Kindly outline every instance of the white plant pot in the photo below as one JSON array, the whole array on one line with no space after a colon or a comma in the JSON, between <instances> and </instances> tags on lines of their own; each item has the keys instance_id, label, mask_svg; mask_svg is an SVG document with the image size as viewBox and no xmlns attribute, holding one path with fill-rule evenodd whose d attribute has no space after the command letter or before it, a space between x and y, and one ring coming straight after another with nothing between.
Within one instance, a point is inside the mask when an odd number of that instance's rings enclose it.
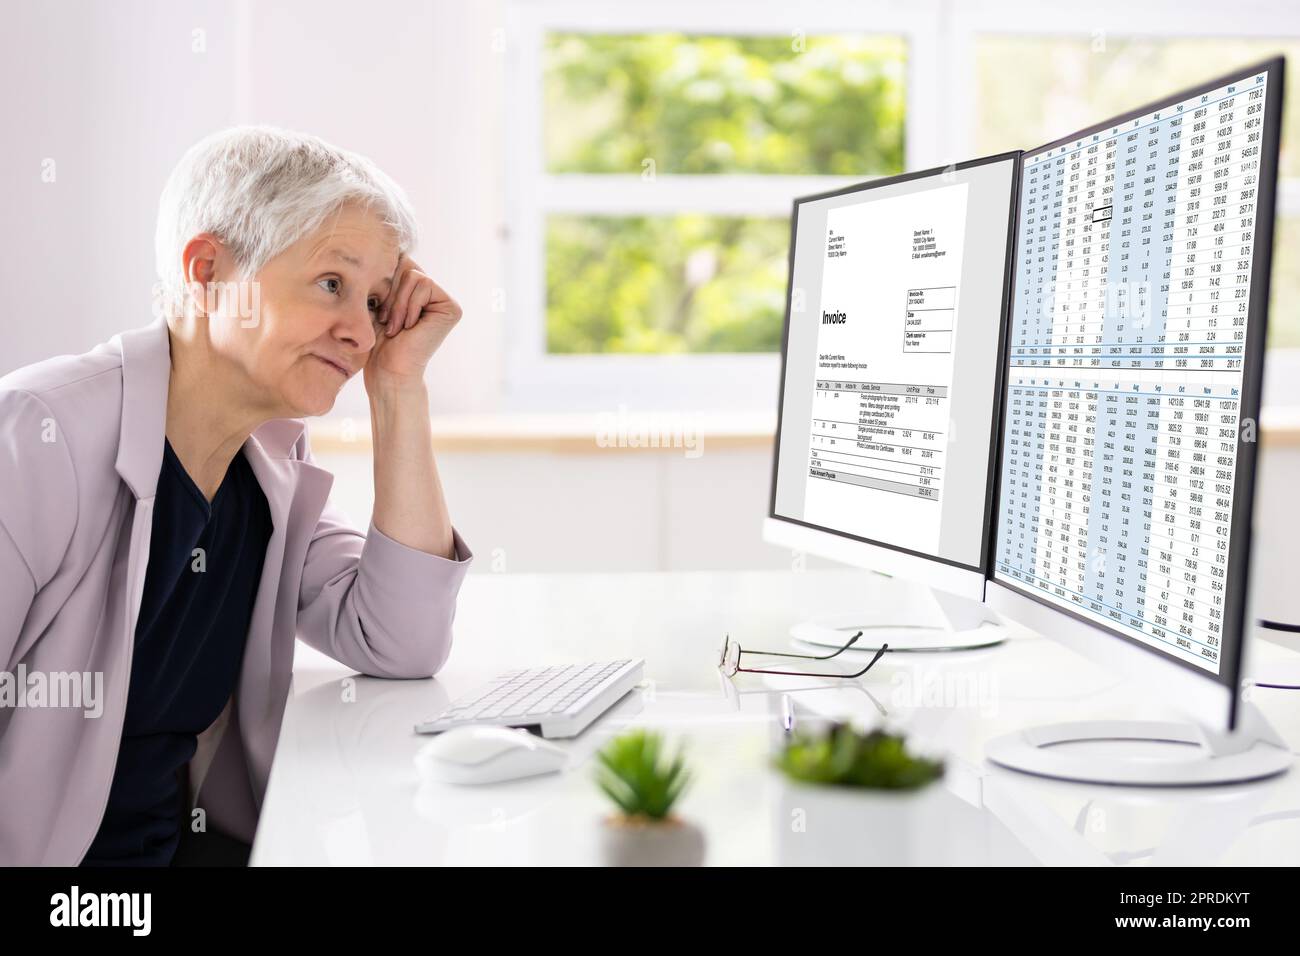
<instances>
[{"instance_id":1,"label":"white plant pot","mask_svg":"<svg viewBox=\"0 0 1300 956\"><path fill-rule=\"evenodd\" d=\"M610 817L601 823L601 854L604 865L627 867L692 867L702 865L705 854L705 836L702 830L694 824L675 818L656 823L639 821L621 817Z\"/></svg>"},{"instance_id":2,"label":"white plant pot","mask_svg":"<svg viewBox=\"0 0 1300 956\"><path fill-rule=\"evenodd\" d=\"M943 861L943 784L935 781L916 791L895 791L809 784L783 779L783 789L779 805L776 840L778 863L785 866L905 866L935 864Z\"/></svg>"}]
</instances>

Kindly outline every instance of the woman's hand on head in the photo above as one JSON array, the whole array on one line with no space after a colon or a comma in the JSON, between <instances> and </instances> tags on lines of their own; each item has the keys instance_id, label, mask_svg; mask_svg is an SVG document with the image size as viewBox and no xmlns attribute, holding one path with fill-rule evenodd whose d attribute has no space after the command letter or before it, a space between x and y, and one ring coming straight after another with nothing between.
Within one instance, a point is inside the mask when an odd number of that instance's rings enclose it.
<instances>
[{"instance_id":1,"label":"woman's hand on head","mask_svg":"<svg viewBox=\"0 0 1300 956\"><path fill-rule=\"evenodd\" d=\"M376 340L364 369L364 378L367 390L382 386L423 383L425 366L462 316L461 307L409 257L403 256L398 265L390 292L376 314Z\"/></svg>"}]
</instances>

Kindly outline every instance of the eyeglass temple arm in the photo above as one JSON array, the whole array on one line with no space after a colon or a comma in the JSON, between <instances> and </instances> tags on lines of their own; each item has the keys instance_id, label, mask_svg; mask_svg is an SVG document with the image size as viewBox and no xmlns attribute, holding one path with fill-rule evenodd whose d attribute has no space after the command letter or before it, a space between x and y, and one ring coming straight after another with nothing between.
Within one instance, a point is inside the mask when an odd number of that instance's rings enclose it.
<instances>
[{"instance_id":1,"label":"eyeglass temple arm","mask_svg":"<svg viewBox=\"0 0 1300 956\"><path fill-rule=\"evenodd\" d=\"M883 643L870 662L858 672L847 676L853 678L862 676L874 666L888 649L888 643Z\"/></svg>"},{"instance_id":2,"label":"eyeglass temple arm","mask_svg":"<svg viewBox=\"0 0 1300 956\"><path fill-rule=\"evenodd\" d=\"M839 649L827 655L808 655L802 654L769 652L757 650L747 650L742 647L738 653L742 655L748 653L764 656L821 661L832 659L853 646L862 635L863 631L858 631Z\"/></svg>"},{"instance_id":3,"label":"eyeglass temple arm","mask_svg":"<svg viewBox=\"0 0 1300 956\"><path fill-rule=\"evenodd\" d=\"M772 675L853 679L865 675L879 660L888 649L888 644L882 644L870 662L858 672L846 674L820 674L798 671L773 670L758 668L748 668L738 667L737 672Z\"/></svg>"}]
</instances>

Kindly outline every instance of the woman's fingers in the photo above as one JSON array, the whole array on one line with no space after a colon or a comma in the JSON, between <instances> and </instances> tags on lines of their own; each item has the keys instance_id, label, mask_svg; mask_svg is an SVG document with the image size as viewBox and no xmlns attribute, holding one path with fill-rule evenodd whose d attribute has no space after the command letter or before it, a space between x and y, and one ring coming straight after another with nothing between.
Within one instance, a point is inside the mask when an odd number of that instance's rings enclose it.
<instances>
[{"instance_id":1,"label":"woman's fingers","mask_svg":"<svg viewBox=\"0 0 1300 956\"><path fill-rule=\"evenodd\" d=\"M425 312L437 314L449 320L452 325L461 317L461 307L433 279L424 273L412 262L404 259L403 264L408 266L401 274L396 285L381 308L378 320L385 329L388 337L393 337L401 331L415 326Z\"/></svg>"},{"instance_id":2,"label":"woman's fingers","mask_svg":"<svg viewBox=\"0 0 1300 956\"><path fill-rule=\"evenodd\" d=\"M428 285L430 281L426 277L422 276L413 290L408 304L404 327L409 329L416 323L429 300L430 292Z\"/></svg>"},{"instance_id":3,"label":"woman's fingers","mask_svg":"<svg viewBox=\"0 0 1300 956\"><path fill-rule=\"evenodd\" d=\"M397 287L390 297L387 314L388 318L385 324L387 336L391 337L405 327L406 314L414 291L418 284L419 273L413 269L405 272L401 277Z\"/></svg>"},{"instance_id":4,"label":"woman's fingers","mask_svg":"<svg viewBox=\"0 0 1300 956\"><path fill-rule=\"evenodd\" d=\"M381 326L386 326L392 317L392 307L394 303L403 277L405 273L401 271L399 262L399 270L395 272L394 278L388 293L381 304L377 314L377 320Z\"/></svg>"},{"instance_id":5,"label":"woman's fingers","mask_svg":"<svg viewBox=\"0 0 1300 956\"><path fill-rule=\"evenodd\" d=\"M435 281L431 277L425 276L431 293L425 310L449 315L453 320L460 319L461 309L458 303Z\"/></svg>"}]
</instances>

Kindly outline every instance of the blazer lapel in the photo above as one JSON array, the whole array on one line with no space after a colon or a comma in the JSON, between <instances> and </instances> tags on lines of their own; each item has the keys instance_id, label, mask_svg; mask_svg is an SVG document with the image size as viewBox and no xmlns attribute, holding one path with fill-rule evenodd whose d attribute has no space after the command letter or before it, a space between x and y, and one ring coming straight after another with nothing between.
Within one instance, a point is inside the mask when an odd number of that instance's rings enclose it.
<instances>
[{"instance_id":1,"label":"blazer lapel","mask_svg":"<svg viewBox=\"0 0 1300 956\"><path fill-rule=\"evenodd\" d=\"M166 322L160 317L147 326L115 335L122 358L122 404L116 470L138 499L152 499L155 495L162 460L170 373L170 340Z\"/></svg>"},{"instance_id":2,"label":"blazer lapel","mask_svg":"<svg viewBox=\"0 0 1300 956\"><path fill-rule=\"evenodd\" d=\"M134 638L149 558L154 502L162 459L170 365L170 342L165 319L159 318L147 326L115 335L122 358L122 402L118 451L115 462L116 471L135 496L126 573L127 598L125 602L126 616L123 622L127 652L128 671L134 645Z\"/></svg>"}]
</instances>

